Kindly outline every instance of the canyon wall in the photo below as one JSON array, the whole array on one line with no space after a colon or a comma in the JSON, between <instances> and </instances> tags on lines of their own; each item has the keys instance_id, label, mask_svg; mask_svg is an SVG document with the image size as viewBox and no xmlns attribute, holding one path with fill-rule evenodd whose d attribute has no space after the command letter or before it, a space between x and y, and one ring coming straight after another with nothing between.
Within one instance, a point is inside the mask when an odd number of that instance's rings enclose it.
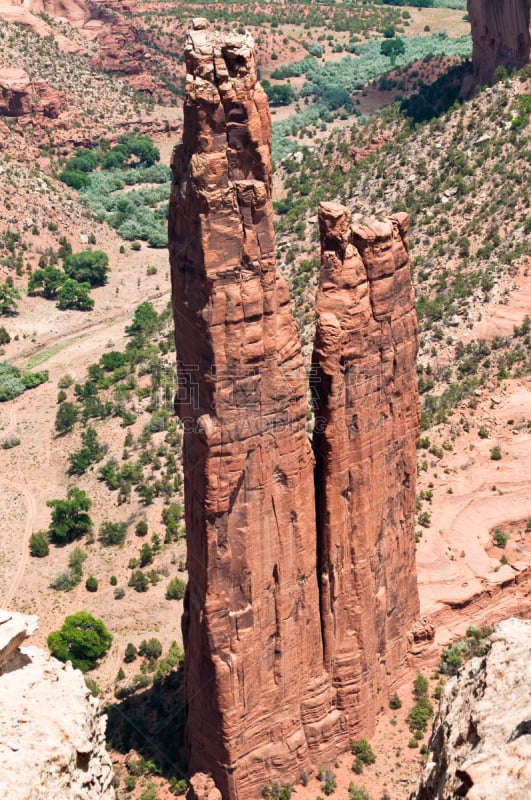
<instances>
[{"instance_id":1,"label":"canyon wall","mask_svg":"<svg viewBox=\"0 0 531 800\"><path fill-rule=\"evenodd\" d=\"M324 655L351 738L360 733L387 702L386 679L406 657L405 632L411 629L419 609L416 581L414 524L415 502L416 445L419 429L420 411L415 370L417 347L417 321L410 277L407 236L409 220L405 213L387 219L352 223L348 209L336 203L323 203L318 210L322 250L320 279L316 305L317 325L311 374L315 411L314 447L316 459L317 532Z\"/></svg>"},{"instance_id":2,"label":"canyon wall","mask_svg":"<svg viewBox=\"0 0 531 800\"><path fill-rule=\"evenodd\" d=\"M183 625L186 659L187 738L191 771L211 772L224 798L257 797L270 777L294 780L313 763L335 759L339 717L323 664L316 564L313 459L306 431L306 377L296 323L291 315L288 289L276 266L271 195L271 125L266 95L257 82L253 40L248 33L222 37L197 25L186 44L187 82L183 144L175 149L172 164L174 179L170 207L169 233L179 388L175 407L184 424L184 476L189 578Z\"/></svg>"},{"instance_id":3,"label":"canyon wall","mask_svg":"<svg viewBox=\"0 0 531 800\"><path fill-rule=\"evenodd\" d=\"M531 682L531 620L509 619L497 624L486 656L473 658L462 667L457 676L450 679L445 686L439 711L434 721L433 732L430 739L428 760L423 770L419 788L411 796L411 800L451 800L460 796L472 800L499 800L503 798L526 800L531 796L531 699L529 689Z\"/></svg>"},{"instance_id":4,"label":"canyon wall","mask_svg":"<svg viewBox=\"0 0 531 800\"><path fill-rule=\"evenodd\" d=\"M476 83L483 84L492 83L497 66L512 67L520 67L529 62L530 54L530 15L529 0L468 0L467 6L470 19L473 44L473 52L474 78Z\"/></svg>"},{"instance_id":5,"label":"canyon wall","mask_svg":"<svg viewBox=\"0 0 531 800\"><path fill-rule=\"evenodd\" d=\"M419 412L415 378L416 324L409 272L406 214L365 226L351 226L345 208L324 204L320 213L323 257L312 385L316 412L315 459L307 436L307 377L286 283L276 267L271 192L271 122L266 97L257 79L253 40L246 31L222 35L208 30L205 20L197 19L185 47L187 74L183 143L173 151L169 238L178 381L176 408L184 427L183 457L189 581L184 606L186 737L190 772L210 773L225 800L254 800L271 779L294 783L320 766L331 766L357 733L368 735L385 697L387 676L405 656L407 635L417 611L413 532L415 452Z\"/></svg>"}]
</instances>

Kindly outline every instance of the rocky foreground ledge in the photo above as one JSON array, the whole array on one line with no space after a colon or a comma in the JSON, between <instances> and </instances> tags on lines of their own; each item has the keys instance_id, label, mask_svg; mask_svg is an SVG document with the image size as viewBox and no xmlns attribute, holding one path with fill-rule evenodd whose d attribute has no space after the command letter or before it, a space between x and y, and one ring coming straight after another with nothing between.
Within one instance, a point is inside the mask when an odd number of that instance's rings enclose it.
<instances>
[{"instance_id":1,"label":"rocky foreground ledge","mask_svg":"<svg viewBox=\"0 0 531 800\"><path fill-rule=\"evenodd\" d=\"M468 800L528 800L531 796L531 620L508 619L496 626L487 656L470 659L446 685L439 712L435 719L428 760L423 772L419 789L411 795L411 800L450 800L464 796Z\"/></svg>"},{"instance_id":2,"label":"rocky foreground ledge","mask_svg":"<svg viewBox=\"0 0 531 800\"><path fill-rule=\"evenodd\" d=\"M60 662L41 649L33 646L20 646L38 627L38 617L0 610L0 797L12 800L114 800L112 764L105 748L105 732L106 718L99 713L99 701L91 696L80 671Z\"/></svg>"}]
</instances>

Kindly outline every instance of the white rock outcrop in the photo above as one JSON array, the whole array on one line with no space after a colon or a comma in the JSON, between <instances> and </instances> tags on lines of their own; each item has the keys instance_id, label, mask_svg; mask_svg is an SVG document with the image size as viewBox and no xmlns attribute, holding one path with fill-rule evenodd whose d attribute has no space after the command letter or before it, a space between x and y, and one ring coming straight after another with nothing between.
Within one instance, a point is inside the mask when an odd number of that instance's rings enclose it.
<instances>
[{"instance_id":1,"label":"white rock outcrop","mask_svg":"<svg viewBox=\"0 0 531 800\"><path fill-rule=\"evenodd\" d=\"M530 800L531 792L531 620L509 619L497 625L491 639L491 645L486 656L472 659L463 666L456 677L449 680L445 688L429 745L430 753L422 774L419 789L411 795L411 800L452 800L457 797L472 800Z\"/></svg>"},{"instance_id":2,"label":"white rock outcrop","mask_svg":"<svg viewBox=\"0 0 531 800\"><path fill-rule=\"evenodd\" d=\"M12 800L115 800L112 765L105 747L106 716L100 715L99 701L90 694L80 671L60 662L41 649L33 646L20 646L24 639L37 629L37 618L0 610L0 797Z\"/></svg>"}]
</instances>

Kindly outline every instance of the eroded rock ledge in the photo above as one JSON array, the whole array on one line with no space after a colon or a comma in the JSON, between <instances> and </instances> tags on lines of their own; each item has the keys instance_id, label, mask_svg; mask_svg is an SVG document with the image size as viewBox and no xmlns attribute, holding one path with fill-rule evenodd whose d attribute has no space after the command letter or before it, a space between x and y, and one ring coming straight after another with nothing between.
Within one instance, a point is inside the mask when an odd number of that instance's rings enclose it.
<instances>
[{"instance_id":1,"label":"eroded rock ledge","mask_svg":"<svg viewBox=\"0 0 531 800\"><path fill-rule=\"evenodd\" d=\"M37 627L37 618L0 610L0 796L12 800L65 800L70 797L79 800L115 800L112 765L105 748L105 730L106 718L99 713L99 701L89 693L81 672L56 660L40 648L20 645Z\"/></svg>"},{"instance_id":2,"label":"eroded rock ledge","mask_svg":"<svg viewBox=\"0 0 531 800\"><path fill-rule=\"evenodd\" d=\"M514 800L527 800L531 795L531 663L529 656L531 649L531 620L508 619L497 625L486 656L472 659L463 666L457 676L449 680L445 687L429 744L429 759L421 777L420 788L411 795L411 800L451 800L462 797L472 800L500 800L505 797Z\"/></svg>"}]
</instances>

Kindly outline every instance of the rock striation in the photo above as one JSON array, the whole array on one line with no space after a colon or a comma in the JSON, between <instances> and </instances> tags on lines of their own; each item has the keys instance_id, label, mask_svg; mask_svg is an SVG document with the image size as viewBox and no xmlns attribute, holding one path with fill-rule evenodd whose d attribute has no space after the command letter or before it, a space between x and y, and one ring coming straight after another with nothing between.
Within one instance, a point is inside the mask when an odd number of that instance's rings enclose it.
<instances>
[{"instance_id":1,"label":"rock striation","mask_svg":"<svg viewBox=\"0 0 531 800\"><path fill-rule=\"evenodd\" d=\"M317 535L324 657L350 737L367 728L367 724L386 703L387 676L396 670L406 655L407 643L404 635L413 625L419 610L416 582L414 529L416 454L420 412L415 370L417 347L417 323L409 269L407 214L398 214L387 219L352 222L349 210L338 203L322 203L318 211L322 251L320 279L316 303L317 321L311 376L315 412L314 447L316 462Z\"/></svg>"},{"instance_id":2,"label":"rock striation","mask_svg":"<svg viewBox=\"0 0 531 800\"><path fill-rule=\"evenodd\" d=\"M474 79L476 83L485 84L492 82L497 67L521 67L530 61L530 13L529 0L468 0L467 5L473 42L473 53Z\"/></svg>"},{"instance_id":3,"label":"rock striation","mask_svg":"<svg viewBox=\"0 0 531 800\"><path fill-rule=\"evenodd\" d=\"M208 30L206 20L195 19L185 47L187 73L183 143L173 151L169 239L178 381L176 411L184 425L183 457L189 581L184 607L186 734L190 772L210 774L225 800L252 800L271 779L294 782L323 765L330 765L349 745L353 732L370 731L374 709L382 702L388 672L404 658L407 633L418 609L413 554L415 447L419 413L415 379L416 327L408 268L406 215L349 229L343 207L328 206L327 225L322 210L323 260L313 384L317 421L326 421L314 444L318 468L307 435L307 378L287 287L276 266L271 195L271 123L266 96L257 80L253 38L245 31L222 35ZM334 324L342 330L339 337L326 338ZM204 780L199 776L194 794L204 793Z\"/></svg>"},{"instance_id":4,"label":"rock striation","mask_svg":"<svg viewBox=\"0 0 531 800\"><path fill-rule=\"evenodd\" d=\"M105 747L105 718L99 714L99 701L90 694L81 672L56 660L37 647L20 645L37 629L37 618L0 610L0 758L0 796L12 800L64 800L69 797L78 800L115 800L112 765Z\"/></svg>"},{"instance_id":5,"label":"rock striation","mask_svg":"<svg viewBox=\"0 0 531 800\"><path fill-rule=\"evenodd\" d=\"M306 376L296 324L291 315L288 289L276 266L271 195L271 125L266 95L257 81L253 39L246 33L221 38L197 21L185 47L187 75L183 144L175 149L172 162L174 179L170 205L169 232L179 389L175 407L184 424L184 468L189 580L183 622L186 663L187 738L191 771L211 772L224 798L256 797L270 777L297 776L319 758L333 758L338 717L323 664L316 565L313 459L306 432Z\"/></svg>"},{"instance_id":6,"label":"rock striation","mask_svg":"<svg viewBox=\"0 0 531 800\"><path fill-rule=\"evenodd\" d=\"M531 796L531 698L529 690L531 683L531 620L508 619L497 625L486 656L472 659L461 668L457 676L449 680L445 687L429 744L429 757L422 774L419 789L411 795L411 800L452 800L458 796L472 800L499 800L503 798L526 800Z\"/></svg>"}]
</instances>

